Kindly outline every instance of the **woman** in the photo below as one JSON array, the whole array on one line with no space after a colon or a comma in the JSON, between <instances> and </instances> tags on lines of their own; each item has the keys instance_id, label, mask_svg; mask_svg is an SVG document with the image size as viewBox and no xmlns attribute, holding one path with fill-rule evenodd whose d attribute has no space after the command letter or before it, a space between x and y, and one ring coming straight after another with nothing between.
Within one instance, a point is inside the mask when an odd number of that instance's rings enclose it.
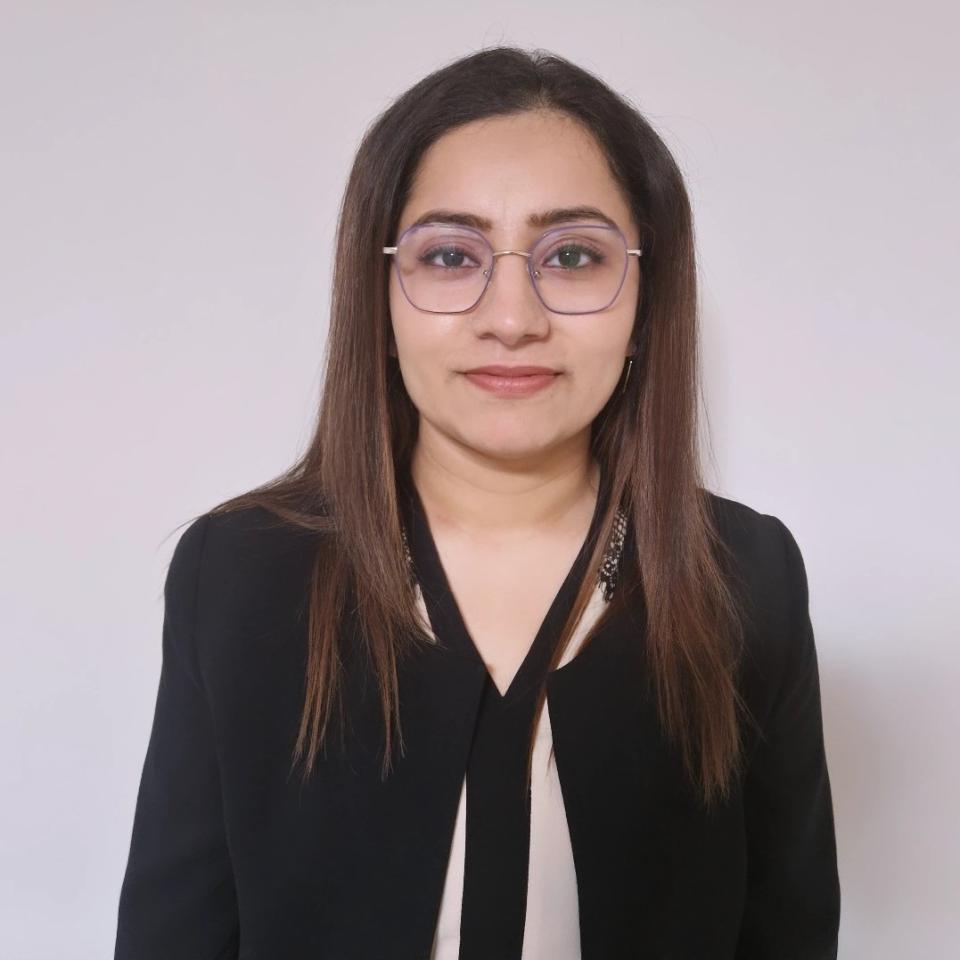
<instances>
[{"instance_id":1,"label":"woman","mask_svg":"<svg viewBox=\"0 0 960 960\"><path fill-rule=\"evenodd\" d=\"M559 57L498 47L461 59L425 78L393 103L366 133L349 178L339 226L326 378L316 434L305 456L284 476L197 518L178 541L166 581L162 673L120 901L116 958L130 958L435 958L647 958L835 958L840 891L805 569L796 541L780 520L703 489L696 456L696 289L691 213L678 167L646 120L597 78Z\"/></svg>"}]
</instances>

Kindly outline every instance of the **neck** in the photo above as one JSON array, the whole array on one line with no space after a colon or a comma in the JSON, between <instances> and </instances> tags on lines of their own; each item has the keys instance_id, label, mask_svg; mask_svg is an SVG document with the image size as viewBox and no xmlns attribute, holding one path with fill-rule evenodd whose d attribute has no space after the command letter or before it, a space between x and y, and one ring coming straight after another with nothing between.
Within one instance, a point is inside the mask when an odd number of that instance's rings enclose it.
<instances>
[{"instance_id":1,"label":"neck","mask_svg":"<svg viewBox=\"0 0 960 960\"><path fill-rule=\"evenodd\" d=\"M498 540L571 526L578 528L589 523L595 507L600 477L599 465L589 455L589 433L537 457L496 460L422 429L411 460L411 476L433 524L454 529L465 534Z\"/></svg>"}]
</instances>

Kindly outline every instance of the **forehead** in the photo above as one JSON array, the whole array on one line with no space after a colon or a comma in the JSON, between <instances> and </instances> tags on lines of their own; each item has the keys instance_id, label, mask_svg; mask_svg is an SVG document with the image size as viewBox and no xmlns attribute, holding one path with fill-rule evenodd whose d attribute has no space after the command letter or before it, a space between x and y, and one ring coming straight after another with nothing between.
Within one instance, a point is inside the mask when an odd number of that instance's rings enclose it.
<instances>
[{"instance_id":1,"label":"forehead","mask_svg":"<svg viewBox=\"0 0 960 960\"><path fill-rule=\"evenodd\" d=\"M409 197L400 218L400 232L431 210L461 211L489 221L489 227L482 227L492 239L531 235L544 227L527 221L534 215L559 208L592 207L603 213L629 237L635 231L629 206L608 165L605 155L591 133L573 118L555 113L527 112L475 121L448 132L432 144L424 154L414 176Z\"/></svg>"}]
</instances>

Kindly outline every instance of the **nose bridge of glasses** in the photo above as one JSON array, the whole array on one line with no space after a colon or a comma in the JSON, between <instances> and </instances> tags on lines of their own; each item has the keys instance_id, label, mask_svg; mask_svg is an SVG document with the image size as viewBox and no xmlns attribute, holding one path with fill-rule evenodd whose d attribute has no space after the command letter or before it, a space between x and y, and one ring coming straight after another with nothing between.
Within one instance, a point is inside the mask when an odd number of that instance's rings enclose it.
<instances>
[{"instance_id":1,"label":"nose bridge of glasses","mask_svg":"<svg viewBox=\"0 0 960 960\"><path fill-rule=\"evenodd\" d=\"M492 252L489 271L484 271L486 275L485 290L489 285L494 275L497 262L497 258L507 255L517 255L525 260L522 268L528 283L532 282L536 286L536 281L539 276L539 271L533 268L532 257L532 252L520 250L501 250Z\"/></svg>"},{"instance_id":2,"label":"nose bridge of glasses","mask_svg":"<svg viewBox=\"0 0 960 960\"><path fill-rule=\"evenodd\" d=\"M487 278L488 282L492 278L497 262L497 258L508 255L515 255L525 259L524 270L528 275L537 273L533 270L531 261L532 253L527 251L519 250L501 250L492 252L489 272Z\"/></svg>"}]
</instances>

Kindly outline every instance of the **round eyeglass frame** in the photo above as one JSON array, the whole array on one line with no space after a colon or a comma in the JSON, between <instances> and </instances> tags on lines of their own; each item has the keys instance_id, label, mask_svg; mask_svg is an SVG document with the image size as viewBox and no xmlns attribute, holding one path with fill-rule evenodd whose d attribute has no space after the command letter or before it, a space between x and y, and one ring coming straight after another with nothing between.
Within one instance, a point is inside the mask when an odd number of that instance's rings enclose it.
<instances>
[{"instance_id":1,"label":"round eyeglass frame","mask_svg":"<svg viewBox=\"0 0 960 960\"><path fill-rule=\"evenodd\" d=\"M528 251L512 250L494 251L487 237L480 231L470 226L441 222L428 222L409 226L402 232L395 245L382 247L384 254L396 255L405 237L413 231L427 227L449 227L468 232L478 237L491 253L491 268L481 271L487 278L475 301L469 306L460 310L427 310L414 303L406 289L401 274L398 270L398 281L406 299L416 309L426 313L453 315L470 312L477 306L487 290L495 272L496 257L513 254L527 258L527 272L534 290L542 305L551 312L566 315L585 315L605 311L617 300L625 279L630 256L642 257L642 248L629 248L626 238L620 229L613 224L579 223L567 224L549 229L538 238ZM540 273L532 267L532 253L549 237L555 234L583 228L601 229L614 233L620 237L625 251L623 270L615 291L611 298L604 306L588 311L557 311L546 303L537 282Z\"/></svg>"}]
</instances>

